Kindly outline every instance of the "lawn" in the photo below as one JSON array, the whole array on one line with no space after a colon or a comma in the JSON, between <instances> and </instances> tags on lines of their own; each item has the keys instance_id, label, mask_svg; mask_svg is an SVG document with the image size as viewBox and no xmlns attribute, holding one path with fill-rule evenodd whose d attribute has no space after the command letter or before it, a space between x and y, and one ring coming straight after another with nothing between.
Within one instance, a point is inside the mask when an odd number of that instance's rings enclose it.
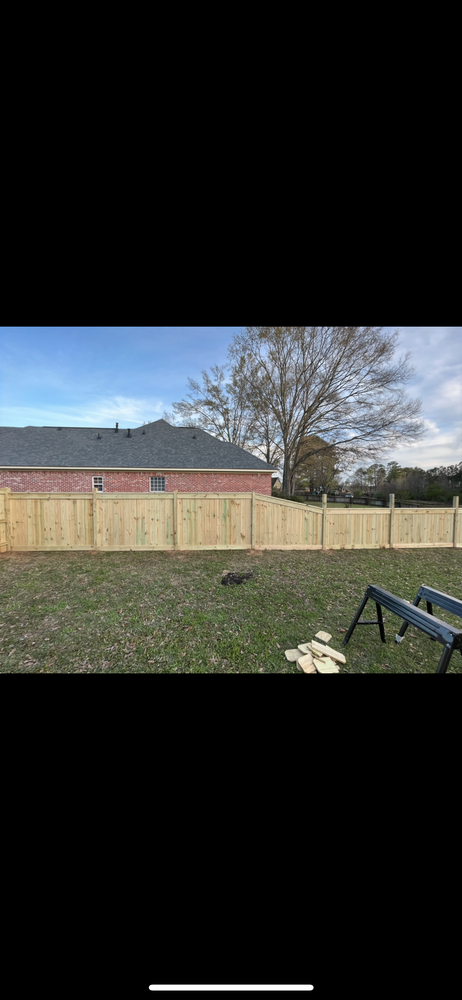
<instances>
[{"instance_id":1,"label":"lawn","mask_svg":"<svg viewBox=\"0 0 462 1000\"><path fill-rule=\"evenodd\" d=\"M462 599L462 549L434 549L416 550L246 551L78 553L11 553L0 555L0 673L287 673L303 677L296 665L286 662L283 650L311 640L320 628L332 634L331 646L338 649L368 584L373 582L411 601L422 582ZM377 626L357 628L344 651L347 662L340 673L435 673L442 647L410 626L400 646L393 641L402 621L384 609L387 644L381 643ZM243 585L222 586L222 570L242 572L252 568L254 576ZM462 656L454 652L449 673L462 673ZM442 611L441 617L462 629L462 621ZM375 617L375 606L367 604L365 617Z\"/></svg>"}]
</instances>

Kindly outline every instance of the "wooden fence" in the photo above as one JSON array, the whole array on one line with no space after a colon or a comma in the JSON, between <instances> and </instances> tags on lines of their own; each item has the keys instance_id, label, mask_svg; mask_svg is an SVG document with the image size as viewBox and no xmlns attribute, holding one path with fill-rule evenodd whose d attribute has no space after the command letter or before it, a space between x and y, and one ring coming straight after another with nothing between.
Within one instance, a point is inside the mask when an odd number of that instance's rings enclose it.
<instances>
[{"instance_id":1,"label":"wooden fence","mask_svg":"<svg viewBox=\"0 0 462 1000\"><path fill-rule=\"evenodd\" d=\"M347 509L328 509L326 496L321 509L254 493L105 493L15 493L4 488L0 493L0 551L135 550L143 551L221 549L341 549L438 546L455 547L462 545L462 531L458 497L454 498L453 507L434 509L395 509L392 495L389 508Z\"/></svg>"},{"instance_id":2,"label":"wooden fence","mask_svg":"<svg viewBox=\"0 0 462 1000\"><path fill-rule=\"evenodd\" d=\"M4 490L0 490L0 552L4 552L9 550L9 537L8 533L9 511L8 507L10 491Z\"/></svg>"}]
</instances>

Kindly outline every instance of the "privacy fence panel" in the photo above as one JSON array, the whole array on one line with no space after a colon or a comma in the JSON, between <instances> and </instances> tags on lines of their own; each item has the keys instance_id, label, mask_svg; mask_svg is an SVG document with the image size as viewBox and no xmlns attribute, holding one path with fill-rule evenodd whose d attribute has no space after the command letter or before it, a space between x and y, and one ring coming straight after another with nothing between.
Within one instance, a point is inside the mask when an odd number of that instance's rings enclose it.
<instances>
[{"instance_id":1,"label":"privacy fence panel","mask_svg":"<svg viewBox=\"0 0 462 1000\"><path fill-rule=\"evenodd\" d=\"M174 549L173 505L174 499L172 494L111 494L97 493L95 498L96 512L96 547L107 551L139 549Z\"/></svg>"},{"instance_id":2,"label":"privacy fence panel","mask_svg":"<svg viewBox=\"0 0 462 1000\"><path fill-rule=\"evenodd\" d=\"M135 550L139 551L267 548L283 549L358 548L446 546L462 546L462 520L456 497L452 508L426 509L400 508L328 509L325 503L319 508L254 493L200 493L106 494L95 491L91 494L73 493L13 493L8 489L0 490L0 553L9 551L93 549L104 551Z\"/></svg>"},{"instance_id":3,"label":"privacy fence panel","mask_svg":"<svg viewBox=\"0 0 462 1000\"><path fill-rule=\"evenodd\" d=\"M91 548L93 544L92 519L92 497L86 494L35 494L31 493L23 494L12 493L10 501L10 538L12 550L40 550L85 549Z\"/></svg>"},{"instance_id":4,"label":"privacy fence panel","mask_svg":"<svg viewBox=\"0 0 462 1000\"><path fill-rule=\"evenodd\" d=\"M239 548L247 548L251 546L251 494L217 494L213 495L201 494L178 494L178 547L188 549Z\"/></svg>"},{"instance_id":5,"label":"privacy fence panel","mask_svg":"<svg viewBox=\"0 0 462 1000\"><path fill-rule=\"evenodd\" d=\"M322 511L301 504L255 495L255 535L254 544L258 547L273 548L322 548Z\"/></svg>"},{"instance_id":6,"label":"privacy fence panel","mask_svg":"<svg viewBox=\"0 0 462 1000\"><path fill-rule=\"evenodd\" d=\"M379 548L389 545L390 510L383 508L368 508L362 510L353 509L335 510L328 509L326 513L326 547L335 549L342 548Z\"/></svg>"},{"instance_id":7,"label":"privacy fence panel","mask_svg":"<svg viewBox=\"0 0 462 1000\"><path fill-rule=\"evenodd\" d=\"M394 520L393 543L396 547L452 546L454 539L454 528L455 508L426 509L402 508L394 510Z\"/></svg>"},{"instance_id":8,"label":"privacy fence panel","mask_svg":"<svg viewBox=\"0 0 462 1000\"><path fill-rule=\"evenodd\" d=\"M9 547L8 528L8 518L7 513L9 490L7 495L6 489L0 492L0 552L8 551Z\"/></svg>"},{"instance_id":9,"label":"privacy fence panel","mask_svg":"<svg viewBox=\"0 0 462 1000\"><path fill-rule=\"evenodd\" d=\"M462 515L461 511L457 507L455 515L456 519L455 528L455 545L462 545Z\"/></svg>"}]
</instances>

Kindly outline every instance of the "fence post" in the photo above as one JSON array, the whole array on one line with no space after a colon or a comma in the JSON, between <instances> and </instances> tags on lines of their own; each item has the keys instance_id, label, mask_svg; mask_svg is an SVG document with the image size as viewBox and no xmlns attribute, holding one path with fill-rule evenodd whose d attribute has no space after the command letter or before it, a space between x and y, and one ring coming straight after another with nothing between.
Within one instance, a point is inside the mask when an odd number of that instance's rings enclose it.
<instances>
[{"instance_id":1,"label":"fence post","mask_svg":"<svg viewBox=\"0 0 462 1000\"><path fill-rule=\"evenodd\" d=\"M453 540L453 547L457 547L457 536L458 524L459 502L459 496L453 496L454 517Z\"/></svg>"},{"instance_id":2,"label":"fence post","mask_svg":"<svg viewBox=\"0 0 462 1000\"><path fill-rule=\"evenodd\" d=\"M174 550L178 550L178 491L174 489L173 514L173 519L174 541Z\"/></svg>"},{"instance_id":3,"label":"fence post","mask_svg":"<svg viewBox=\"0 0 462 1000\"><path fill-rule=\"evenodd\" d=\"M93 545L95 549L98 545L97 530L97 503L96 503L98 492L97 488L93 488L92 508L93 530Z\"/></svg>"},{"instance_id":4,"label":"fence post","mask_svg":"<svg viewBox=\"0 0 462 1000\"><path fill-rule=\"evenodd\" d=\"M395 495L390 493L389 498L390 519L389 528L389 547L393 549L393 537L394 523Z\"/></svg>"},{"instance_id":5,"label":"fence post","mask_svg":"<svg viewBox=\"0 0 462 1000\"><path fill-rule=\"evenodd\" d=\"M12 547L11 520L10 498L11 492L11 488L3 488L0 492L4 493L5 522L5 533L6 551L11 551Z\"/></svg>"},{"instance_id":6,"label":"fence post","mask_svg":"<svg viewBox=\"0 0 462 1000\"><path fill-rule=\"evenodd\" d=\"M255 545L255 492L252 492L251 509L251 549L254 549Z\"/></svg>"},{"instance_id":7,"label":"fence post","mask_svg":"<svg viewBox=\"0 0 462 1000\"><path fill-rule=\"evenodd\" d=\"M323 493L322 498L322 548L326 550L327 544L327 495Z\"/></svg>"}]
</instances>

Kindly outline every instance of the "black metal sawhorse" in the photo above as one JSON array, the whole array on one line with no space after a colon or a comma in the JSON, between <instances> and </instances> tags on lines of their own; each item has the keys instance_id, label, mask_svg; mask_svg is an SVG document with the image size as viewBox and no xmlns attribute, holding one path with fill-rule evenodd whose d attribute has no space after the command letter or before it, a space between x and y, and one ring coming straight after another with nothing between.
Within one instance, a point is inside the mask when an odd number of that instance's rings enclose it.
<instances>
[{"instance_id":1,"label":"black metal sawhorse","mask_svg":"<svg viewBox=\"0 0 462 1000\"><path fill-rule=\"evenodd\" d=\"M462 601L429 587L421 585L412 606L418 606L422 599L426 600L427 609L427 613L433 615L433 604L440 608L448 611L458 617L462 618ZM404 621L399 632L395 637L395 642L401 642L410 622ZM432 636L432 641L435 641Z\"/></svg>"},{"instance_id":2,"label":"black metal sawhorse","mask_svg":"<svg viewBox=\"0 0 462 1000\"><path fill-rule=\"evenodd\" d=\"M452 654L456 650L462 650L462 631L437 618L433 615L375 585L369 585L366 590L363 599L343 641L343 647L347 644L357 624L378 624L382 642L386 642L382 614L382 607L384 607L404 620L407 625L411 624L425 633L444 646L436 672L443 673L447 671ZM360 621L360 617L369 598L376 602L377 614L377 620Z\"/></svg>"}]
</instances>

